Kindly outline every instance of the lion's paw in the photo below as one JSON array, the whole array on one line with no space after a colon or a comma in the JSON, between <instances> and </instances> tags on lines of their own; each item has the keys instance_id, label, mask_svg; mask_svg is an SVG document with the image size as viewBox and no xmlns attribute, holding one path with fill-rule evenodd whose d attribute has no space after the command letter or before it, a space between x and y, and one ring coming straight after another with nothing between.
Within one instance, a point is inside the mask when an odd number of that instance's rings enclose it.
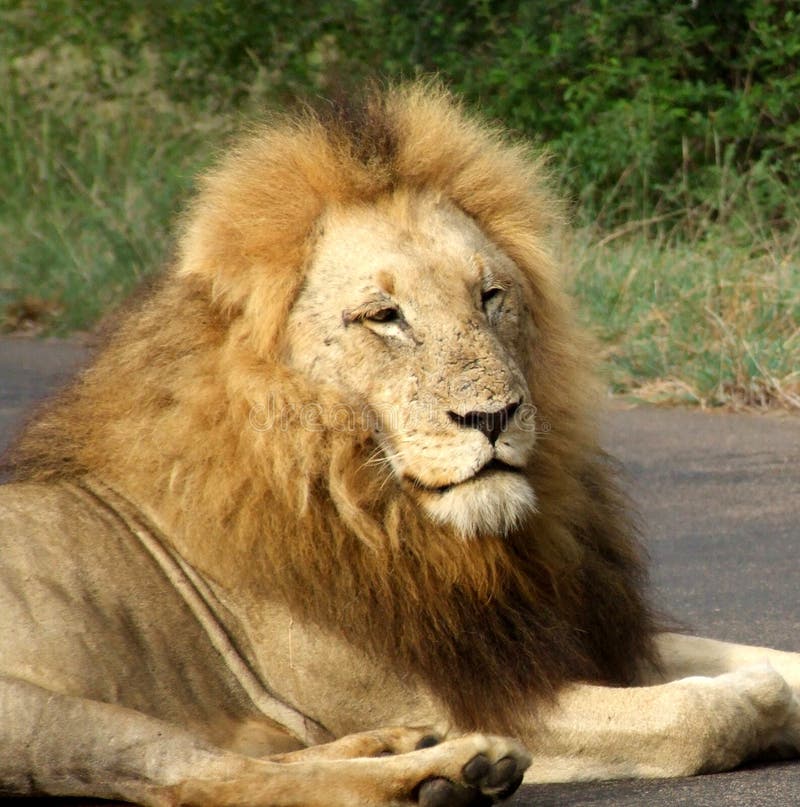
<instances>
[{"instance_id":1,"label":"lion's paw","mask_svg":"<svg viewBox=\"0 0 800 807\"><path fill-rule=\"evenodd\" d=\"M471 735L445 742L432 749L451 758L451 772L442 770L437 775L423 781L416 790L416 799L420 807L482 807L504 800L513 794L521 784L524 772L532 761L530 755L520 744L505 738ZM466 754L469 758L461 764ZM452 767L459 764L460 768Z\"/></svg>"},{"instance_id":2,"label":"lion's paw","mask_svg":"<svg viewBox=\"0 0 800 807\"><path fill-rule=\"evenodd\" d=\"M712 678L698 677L683 679L683 683L694 686L705 702L702 720L707 729L703 733L706 745L700 771L726 770L746 760L779 757L796 757L800 751L800 702L784 679L768 662L739 669Z\"/></svg>"}]
</instances>

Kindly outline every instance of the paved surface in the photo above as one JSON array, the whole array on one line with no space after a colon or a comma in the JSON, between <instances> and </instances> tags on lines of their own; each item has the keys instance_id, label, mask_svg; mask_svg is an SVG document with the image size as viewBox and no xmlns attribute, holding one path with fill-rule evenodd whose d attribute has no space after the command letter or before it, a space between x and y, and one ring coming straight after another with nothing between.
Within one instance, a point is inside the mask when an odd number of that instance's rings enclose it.
<instances>
[{"instance_id":1,"label":"paved surface","mask_svg":"<svg viewBox=\"0 0 800 807\"><path fill-rule=\"evenodd\" d=\"M654 589L659 604L697 633L727 640L765 644L800 652L800 417L711 414L648 408L613 411L605 421L605 443L624 465L631 494L639 510L653 566ZM698 807L726 805L749 807L800 804L800 762L790 762L689 779L558 785L523 789L510 803L514 807L579 807L583 805ZM0 339L0 448L8 438L10 430L57 381L65 379L81 359L82 351L78 344Z\"/></svg>"}]
</instances>

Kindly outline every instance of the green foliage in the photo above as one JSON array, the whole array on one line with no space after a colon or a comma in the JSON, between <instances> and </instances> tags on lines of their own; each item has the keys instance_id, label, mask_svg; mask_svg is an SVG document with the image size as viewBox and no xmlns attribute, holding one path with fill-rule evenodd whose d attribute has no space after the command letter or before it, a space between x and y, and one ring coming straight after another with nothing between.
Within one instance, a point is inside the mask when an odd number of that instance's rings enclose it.
<instances>
[{"instance_id":1,"label":"green foliage","mask_svg":"<svg viewBox=\"0 0 800 807\"><path fill-rule=\"evenodd\" d=\"M635 217L643 219L710 203L728 172L745 172L759 162L792 185L800 181L797 144L800 133L800 4L795 0L631 0L623 4L602 0L419 0L298 0L290 4L282 0L181 0L167 5L150 0L121 0L105 5L86 0L6 1L1 43L12 51L67 42L94 60L108 48L133 61L149 52L159 53L159 85L171 98L183 102L200 98L214 111L247 102L339 91L374 75L403 76L436 71L455 89L519 131L547 143L564 169L568 191L586 214L604 225ZM114 75L106 75L108 93L115 93ZM783 212L778 204L771 213L779 220Z\"/></svg>"},{"instance_id":2,"label":"green foliage","mask_svg":"<svg viewBox=\"0 0 800 807\"><path fill-rule=\"evenodd\" d=\"M569 189L587 213L606 225L711 203L725 172L744 172L761 162L793 184L800 180L796 143L800 121L800 28L797 2L719 2L677 3L672 0L635 0L625 3L554 0L550 2L466 4L459 20L434 17L426 22L419 68L440 70L460 90L480 102L491 115L548 144L566 170ZM403 48L412 52L407 36Z\"/></svg>"}]
</instances>

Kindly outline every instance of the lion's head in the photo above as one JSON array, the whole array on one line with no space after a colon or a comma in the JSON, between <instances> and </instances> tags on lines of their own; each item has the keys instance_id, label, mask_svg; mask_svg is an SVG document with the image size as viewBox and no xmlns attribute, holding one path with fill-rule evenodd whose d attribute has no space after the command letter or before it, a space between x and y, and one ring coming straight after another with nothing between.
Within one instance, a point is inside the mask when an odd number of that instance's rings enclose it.
<instances>
[{"instance_id":1,"label":"lion's head","mask_svg":"<svg viewBox=\"0 0 800 807\"><path fill-rule=\"evenodd\" d=\"M498 131L470 117L440 87L417 84L370 94L354 114L333 108L274 120L245 137L206 175L183 221L176 265L123 319L115 336L87 371L31 424L14 451L18 478L99 477L138 504L182 555L205 575L257 597L280 597L297 613L331 629L434 688L462 727L511 728L518 704L555 691L566 679L630 682L649 651L652 622L642 595L643 576L637 545L592 425L598 392L587 364L587 343L574 324L548 244L559 211L546 192L540 162Z\"/></svg>"},{"instance_id":2,"label":"lion's head","mask_svg":"<svg viewBox=\"0 0 800 807\"><path fill-rule=\"evenodd\" d=\"M302 289L287 320L286 362L317 384L333 385L351 403L353 416L372 429L378 449L371 462L386 462L397 484L407 489L436 521L453 525L462 534L508 532L535 508L535 495L525 471L535 444L535 410L526 379L529 361L527 346L534 337L533 323L523 298L521 273L507 255L489 240L474 220L441 195L403 191L386 196L370 206L338 206L328 209L318 223L319 233Z\"/></svg>"}]
</instances>

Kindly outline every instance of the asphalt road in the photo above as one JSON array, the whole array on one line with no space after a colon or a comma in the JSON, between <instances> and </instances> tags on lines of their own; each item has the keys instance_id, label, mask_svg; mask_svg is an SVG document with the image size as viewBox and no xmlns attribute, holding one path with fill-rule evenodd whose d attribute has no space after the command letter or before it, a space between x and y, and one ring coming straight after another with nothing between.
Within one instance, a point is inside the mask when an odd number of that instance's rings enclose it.
<instances>
[{"instance_id":1,"label":"asphalt road","mask_svg":"<svg viewBox=\"0 0 800 807\"><path fill-rule=\"evenodd\" d=\"M694 632L725 640L763 644L800 652L800 417L712 414L691 411L644 408L626 410L616 407L604 420L604 443L623 463L630 491L640 515L652 565L653 590L658 603ZM698 807L726 805L741 807L800 804L800 761L747 768L725 774L684 779L525 787L510 803L514 807L579 807L583 805ZM67 377L84 356L79 343L0 339L0 449L35 401Z\"/></svg>"}]
</instances>

